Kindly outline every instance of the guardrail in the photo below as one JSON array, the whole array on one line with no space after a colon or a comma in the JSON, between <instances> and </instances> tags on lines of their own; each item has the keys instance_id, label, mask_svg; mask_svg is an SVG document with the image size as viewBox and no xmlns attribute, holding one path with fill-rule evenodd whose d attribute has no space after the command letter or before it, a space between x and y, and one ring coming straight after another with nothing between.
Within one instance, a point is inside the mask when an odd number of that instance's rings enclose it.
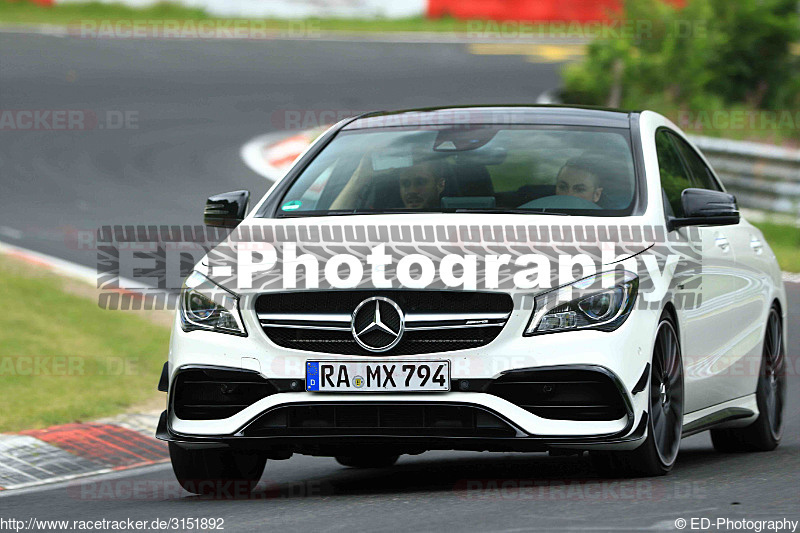
<instances>
[{"instance_id":1,"label":"guardrail","mask_svg":"<svg viewBox=\"0 0 800 533\"><path fill-rule=\"evenodd\" d=\"M702 150L729 192L735 195L741 207L796 216L800 216L800 150L786 149L764 144L697 136L690 136L691 140Z\"/></svg>"}]
</instances>

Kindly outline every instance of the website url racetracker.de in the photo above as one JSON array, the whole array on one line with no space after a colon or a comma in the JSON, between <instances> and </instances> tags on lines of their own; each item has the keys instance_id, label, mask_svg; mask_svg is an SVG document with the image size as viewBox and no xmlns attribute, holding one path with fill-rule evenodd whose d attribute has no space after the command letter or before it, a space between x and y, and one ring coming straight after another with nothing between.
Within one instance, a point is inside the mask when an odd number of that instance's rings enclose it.
<instances>
[{"instance_id":1,"label":"website url racetracker.de","mask_svg":"<svg viewBox=\"0 0 800 533\"><path fill-rule=\"evenodd\" d=\"M42 520L32 517L26 520L21 520L13 518L0 518L0 531L151 531L202 531L225 530L225 522L223 518L202 518L192 517L139 520L127 519L111 520L107 519L89 520Z\"/></svg>"}]
</instances>

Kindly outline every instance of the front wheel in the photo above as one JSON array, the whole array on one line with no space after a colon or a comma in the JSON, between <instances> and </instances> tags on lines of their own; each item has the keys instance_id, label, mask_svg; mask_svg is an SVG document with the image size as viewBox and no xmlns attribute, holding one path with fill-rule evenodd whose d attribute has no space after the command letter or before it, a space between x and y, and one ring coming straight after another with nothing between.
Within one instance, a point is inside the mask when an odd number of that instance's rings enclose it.
<instances>
[{"instance_id":1,"label":"front wheel","mask_svg":"<svg viewBox=\"0 0 800 533\"><path fill-rule=\"evenodd\" d=\"M759 451L770 451L776 448L780 442L783 428L783 414L786 390L786 367L781 318L777 308L773 307L770 312L767 325L756 393L759 416L751 425L741 428L710 430L712 443L716 451L725 453Z\"/></svg>"},{"instance_id":2,"label":"front wheel","mask_svg":"<svg viewBox=\"0 0 800 533\"><path fill-rule=\"evenodd\" d=\"M645 477L666 475L672 469L677 457L682 433L684 396L683 367L679 341L673 320L669 314L663 313L657 331L652 359L649 392L648 435L644 442L637 448L631 451L609 452L591 452L590 458L596 470L605 477Z\"/></svg>"},{"instance_id":3,"label":"front wheel","mask_svg":"<svg viewBox=\"0 0 800 533\"><path fill-rule=\"evenodd\" d=\"M257 484L264 470L267 458L263 455L255 452L232 450L227 448L199 449L184 449L174 443L169 443L169 452L174 473L180 485L187 491L195 494L228 497L244 496L250 493Z\"/></svg>"}]
</instances>

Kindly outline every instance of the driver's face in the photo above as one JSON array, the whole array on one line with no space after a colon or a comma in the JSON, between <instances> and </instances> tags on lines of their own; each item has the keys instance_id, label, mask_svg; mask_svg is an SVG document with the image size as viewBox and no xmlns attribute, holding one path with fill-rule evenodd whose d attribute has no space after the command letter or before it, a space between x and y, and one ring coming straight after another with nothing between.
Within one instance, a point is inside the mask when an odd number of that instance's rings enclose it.
<instances>
[{"instance_id":1,"label":"driver's face","mask_svg":"<svg viewBox=\"0 0 800 533\"><path fill-rule=\"evenodd\" d=\"M415 209L438 207L439 203L439 196L444 187L444 180L433 175L428 165L422 164L410 168L408 174L400 179L400 191L402 200L406 208Z\"/></svg>"},{"instance_id":2,"label":"driver's face","mask_svg":"<svg viewBox=\"0 0 800 533\"><path fill-rule=\"evenodd\" d=\"M598 187L597 178L591 173L579 168L567 167L561 171L558 177L556 185L556 194L574 196L595 203L599 200L602 194L602 187Z\"/></svg>"}]
</instances>

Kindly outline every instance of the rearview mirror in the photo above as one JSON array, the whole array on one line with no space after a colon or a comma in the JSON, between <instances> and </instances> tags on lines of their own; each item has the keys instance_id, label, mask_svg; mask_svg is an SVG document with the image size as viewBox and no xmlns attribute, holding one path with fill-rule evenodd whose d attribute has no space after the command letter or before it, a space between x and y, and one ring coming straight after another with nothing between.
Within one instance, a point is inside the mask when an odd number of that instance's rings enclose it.
<instances>
[{"instance_id":1,"label":"rearview mirror","mask_svg":"<svg viewBox=\"0 0 800 533\"><path fill-rule=\"evenodd\" d=\"M669 219L670 230L680 227L689 226L714 226L733 225L739 222L740 216L735 196L723 192L704 189L689 188L682 191L681 200L684 216L680 218L673 218Z\"/></svg>"},{"instance_id":2,"label":"rearview mirror","mask_svg":"<svg viewBox=\"0 0 800 533\"><path fill-rule=\"evenodd\" d=\"M219 194L208 198L204 212L204 223L208 226L232 228L237 226L244 218L246 214L249 202L250 193L246 190L235 191Z\"/></svg>"}]
</instances>

